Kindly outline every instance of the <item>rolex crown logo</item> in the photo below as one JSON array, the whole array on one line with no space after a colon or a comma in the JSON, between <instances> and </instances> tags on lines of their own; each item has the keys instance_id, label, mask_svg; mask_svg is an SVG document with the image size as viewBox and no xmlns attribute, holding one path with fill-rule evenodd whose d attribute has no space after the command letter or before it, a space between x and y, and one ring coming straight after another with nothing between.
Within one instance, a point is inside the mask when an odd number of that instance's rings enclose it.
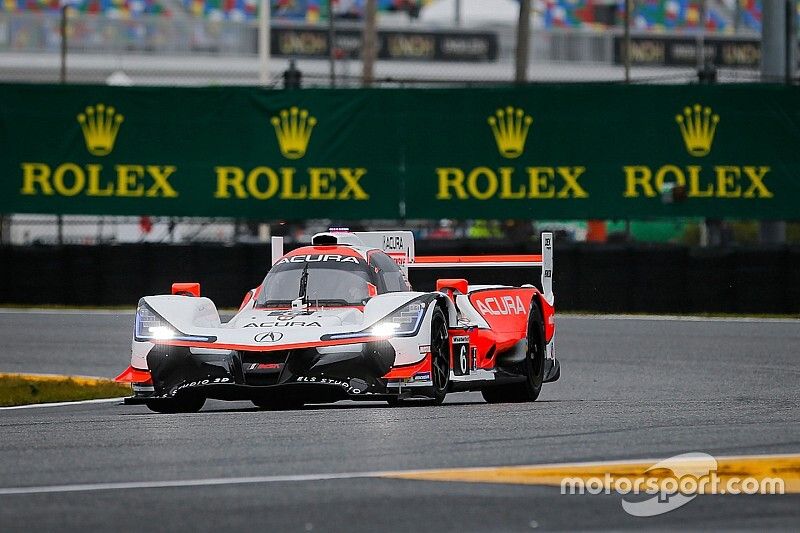
<instances>
[{"instance_id":1,"label":"rolex crown logo","mask_svg":"<svg viewBox=\"0 0 800 533\"><path fill-rule=\"evenodd\" d=\"M88 106L84 113L77 114L77 119L81 127L87 149L92 155L101 156L109 154L113 149L120 126L124 119L123 115L117 113L113 107L99 103L94 106Z\"/></svg>"},{"instance_id":2,"label":"rolex crown logo","mask_svg":"<svg viewBox=\"0 0 800 533\"><path fill-rule=\"evenodd\" d=\"M525 114L524 110L520 108L514 109L511 105L503 109L498 109L495 114L488 118L488 123L491 128L496 141L499 152L503 157L511 159L519 157L523 152L529 128L533 120L531 116Z\"/></svg>"},{"instance_id":3,"label":"rolex crown logo","mask_svg":"<svg viewBox=\"0 0 800 533\"><path fill-rule=\"evenodd\" d=\"M270 123L274 126L281 153L288 159L297 159L301 158L305 155L313 128L317 123L316 118L309 115L308 110L294 106L289 109L280 111L279 116L273 116Z\"/></svg>"},{"instance_id":4,"label":"rolex crown logo","mask_svg":"<svg viewBox=\"0 0 800 533\"><path fill-rule=\"evenodd\" d=\"M696 104L692 107L685 107L682 114L676 115L676 119L687 150L692 156L701 157L710 153L717 125L720 119L718 114L712 114L711 108L707 106L703 108L700 104Z\"/></svg>"}]
</instances>

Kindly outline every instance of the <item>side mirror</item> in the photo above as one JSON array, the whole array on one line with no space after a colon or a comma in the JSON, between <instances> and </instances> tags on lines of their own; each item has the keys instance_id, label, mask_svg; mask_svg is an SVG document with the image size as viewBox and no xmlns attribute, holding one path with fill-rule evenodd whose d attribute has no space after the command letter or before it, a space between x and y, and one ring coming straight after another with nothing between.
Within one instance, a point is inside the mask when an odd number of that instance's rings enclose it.
<instances>
[{"instance_id":1,"label":"side mirror","mask_svg":"<svg viewBox=\"0 0 800 533\"><path fill-rule=\"evenodd\" d=\"M201 293L200 292L200 283L192 282L181 282L177 283L173 283L171 289L171 293L174 295L178 295L194 297L199 297Z\"/></svg>"}]
</instances>

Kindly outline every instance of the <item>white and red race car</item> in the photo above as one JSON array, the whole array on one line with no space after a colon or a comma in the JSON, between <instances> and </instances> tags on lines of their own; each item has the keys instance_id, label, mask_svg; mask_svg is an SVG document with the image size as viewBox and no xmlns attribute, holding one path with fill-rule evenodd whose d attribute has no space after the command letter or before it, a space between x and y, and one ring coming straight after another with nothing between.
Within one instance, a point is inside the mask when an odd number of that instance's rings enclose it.
<instances>
[{"instance_id":1,"label":"white and red race car","mask_svg":"<svg viewBox=\"0 0 800 533\"><path fill-rule=\"evenodd\" d=\"M213 301L200 295L199 283L174 283L171 295L146 296L139 301L135 319L130 367L115 379L132 384L134 396L125 400L129 404L145 404L156 412L188 412L200 410L206 399L249 400L261 408L281 409L341 400L386 400L392 405L413 401L440 405L448 392L480 390L488 403L535 401L544 383L559 379L560 367L554 348L555 331L552 284L553 238L551 233L542 233L542 255L467 256L415 256L413 234L407 231L355 232L334 231L315 235L311 245L283 254L283 240L272 238L273 265L261 285L247 293L237 314L223 324ZM466 279L438 278L435 292L413 292L408 282L408 268L510 267L541 267L541 292L536 286L470 285Z\"/></svg>"}]
</instances>

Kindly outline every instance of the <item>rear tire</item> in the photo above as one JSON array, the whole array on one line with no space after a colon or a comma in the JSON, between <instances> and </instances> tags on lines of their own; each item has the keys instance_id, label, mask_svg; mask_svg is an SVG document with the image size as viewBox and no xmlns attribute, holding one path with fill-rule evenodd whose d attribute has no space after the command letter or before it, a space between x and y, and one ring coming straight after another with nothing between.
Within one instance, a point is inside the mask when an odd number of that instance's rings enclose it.
<instances>
[{"instance_id":1,"label":"rear tire","mask_svg":"<svg viewBox=\"0 0 800 533\"><path fill-rule=\"evenodd\" d=\"M489 403L533 402L537 399L541 391L544 375L545 340L543 319L537 301L532 299L528 322L527 335L528 347L525 359L519 366L518 371L526 377L525 381L502 386L487 388L482 391L483 398Z\"/></svg>"},{"instance_id":2,"label":"rear tire","mask_svg":"<svg viewBox=\"0 0 800 533\"><path fill-rule=\"evenodd\" d=\"M190 413L199 412L204 405L206 398L201 396L186 396L182 397L156 400L146 402L146 406L152 411L163 414L186 413Z\"/></svg>"}]
</instances>

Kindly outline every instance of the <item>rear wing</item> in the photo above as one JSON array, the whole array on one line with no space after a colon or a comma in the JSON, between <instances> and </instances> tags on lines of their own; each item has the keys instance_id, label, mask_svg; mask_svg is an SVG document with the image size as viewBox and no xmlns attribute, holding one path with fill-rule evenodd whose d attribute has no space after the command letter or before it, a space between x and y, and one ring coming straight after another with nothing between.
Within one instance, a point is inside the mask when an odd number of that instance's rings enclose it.
<instances>
[{"instance_id":1,"label":"rear wing","mask_svg":"<svg viewBox=\"0 0 800 533\"><path fill-rule=\"evenodd\" d=\"M314 235L314 241L319 237L335 238L335 242L343 244L362 245L381 249L394 259L408 278L409 268L461 268L484 267L541 267L541 283L545 299L551 304L554 300L553 287L553 234L549 232L541 233L541 255L486 255L464 256L416 256L413 233L409 231L385 231L363 232L332 231L328 233ZM272 264L274 265L283 255L283 237L273 236L271 240Z\"/></svg>"},{"instance_id":2,"label":"rear wing","mask_svg":"<svg viewBox=\"0 0 800 533\"><path fill-rule=\"evenodd\" d=\"M541 283L545 299L552 305L554 300L553 285L553 234L545 231L541 236L541 255L485 255L463 256L415 256L408 266L415 269L430 268L461 268L484 267L541 267Z\"/></svg>"}]
</instances>

